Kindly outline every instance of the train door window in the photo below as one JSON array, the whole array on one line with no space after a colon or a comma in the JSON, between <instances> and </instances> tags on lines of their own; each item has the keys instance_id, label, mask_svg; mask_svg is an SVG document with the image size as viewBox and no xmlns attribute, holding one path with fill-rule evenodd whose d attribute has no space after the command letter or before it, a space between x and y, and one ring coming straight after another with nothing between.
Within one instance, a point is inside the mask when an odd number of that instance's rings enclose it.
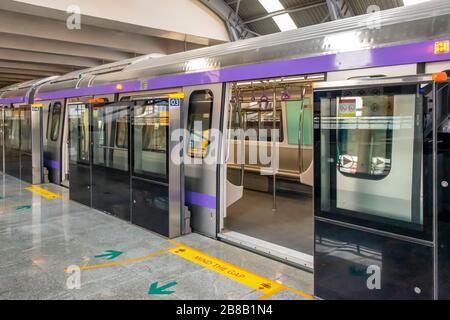
<instances>
[{"instance_id":1,"label":"train door window","mask_svg":"<svg viewBox=\"0 0 450 320\"><path fill-rule=\"evenodd\" d=\"M425 162L429 159L422 156L424 148L424 138L423 121L427 116L421 108L427 101L424 91L418 84L405 86L391 86L316 93L315 104L315 112L320 111L320 134L316 133L316 139L320 139L320 151L320 165L317 172L320 183L320 204L316 204L321 208L319 215L346 222L354 223L391 232L421 237L429 237L430 216L426 215L428 203L423 184L428 182L425 171L428 166Z\"/></svg>"},{"instance_id":2,"label":"train door window","mask_svg":"<svg viewBox=\"0 0 450 320\"><path fill-rule=\"evenodd\" d=\"M124 119L119 119L116 123L116 146L120 148L128 148L129 133L128 120L124 121L122 120Z\"/></svg>"},{"instance_id":3,"label":"train door window","mask_svg":"<svg viewBox=\"0 0 450 320\"><path fill-rule=\"evenodd\" d=\"M69 105L69 121L70 159L71 162L74 163L80 162L89 164L89 115L88 108L83 104L77 105Z\"/></svg>"},{"instance_id":4,"label":"train door window","mask_svg":"<svg viewBox=\"0 0 450 320\"><path fill-rule=\"evenodd\" d=\"M21 138L21 143L20 147L22 151L29 153L31 153L32 149L31 133L31 109L26 107L20 108L21 128L20 132Z\"/></svg>"},{"instance_id":5,"label":"train door window","mask_svg":"<svg viewBox=\"0 0 450 320\"><path fill-rule=\"evenodd\" d=\"M190 97L189 102L188 129L189 133L188 146L188 153L191 157L200 158L204 158L206 155L206 149L209 144L210 133L212 117L213 102L214 98L212 91L208 90L199 90L193 92Z\"/></svg>"},{"instance_id":6,"label":"train door window","mask_svg":"<svg viewBox=\"0 0 450 320\"><path fill-rule=\"evenodd\" d=\"M385 95L379 96L370 95L362 97L350 97L338 98L336 101L336 110L338 119L337 146L337 158L339 171L345 175L352 175L356 177L367 179L381 179L387 176L391 170L392 139L394 108L394 96L389 96Z\"/></svg>"},{"instance_id":7,"label":"train door window","mask_svg":"<svg viewBox=\"0 0 450 320\"><path fill-rule=\"evenodd\" d=\"M93 125L94 155L93 160L95 165L111 168L124 171L128 171L129 166L128 161L128 153L129 107L125 105L120 106L106 105L104 106L96 107L92 108L93 112Z\"/></svg>"},{"instance_id":8,"label":"train door window","mask_svg":"<svg viewBox=\"0 0 450 320\"><path fill-rule=\"evenodd\" d=\"M50 126L50 139L53 141L57 141L59 137L61 115L62 111L62 106L60 102L57 102L53 104L51 111L51 120L49 124Z\"/></svg>"},{"instance_id":9,"label":"train door window","mask_svg":"<svg viewBox=\"0 0 450 320\"><path fill-rule=\"evenodd\" d=\"M166 181L167 180L168 168L167 164L168 158L168 150L167 146L169 123L169 109L167 100L149 100L136 106L134 111L133 124L134 157L133 166L133 175L140 176Z\"/></svg>"},{"instance_id":10,"label":"train door window","mask_svg":"<svg viewBox=\"0 0 450 320\"><path fill-rule=\"evenodd\" d=\"M51 121L51 117L52 113L53 105L54 104L50 103L48 109L47 118L47 122L46 133L45 135L47 140L48 140L50 135L50 131L51 125L50 126Z\"/></svg>"},{"instance_id":11,"label":"train door window","mask_svg":"<svg viewBox=\"0 0 450 320\"><path fill-rule=\"evenodd\" d=\"M15 149L19 149L20 147L20 117L21 117L20 113L20 109L16 108L12 108L11 126L10 135L10 145Z\"/></svg>"}]
</instances>

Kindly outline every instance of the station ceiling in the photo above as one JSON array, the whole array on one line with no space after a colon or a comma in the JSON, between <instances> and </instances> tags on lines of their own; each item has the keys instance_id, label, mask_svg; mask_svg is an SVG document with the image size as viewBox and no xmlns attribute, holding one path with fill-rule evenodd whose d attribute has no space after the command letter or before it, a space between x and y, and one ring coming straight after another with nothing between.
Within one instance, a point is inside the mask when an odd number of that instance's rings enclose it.
<instances>
[{"instance_id":1,"label":"station ceiling","mask_svg":"<svg viewBox=\"0 0 450 320\"><path fill-rule=\"evenodd\" d=\"M281 31L279 27L261 4L259 0L224 0L239 16L249 29L260 35L264 35ZM299 28L326 22L332 19L326 0L280 0L280 3L283 5L285 12L289 14L297 27ZM403 0L346 0L344 1L335 1L340 5L346 3L350 8L351 15L360 15L368 13L368 9L376 6L381 10L385 10L399 7L404 5Z\"/></svg>"},{"instance_id":2,"label":"station ceiling","mask_svg":"<svg viewBox=\"0 0 450 320\"><path fill-rule=\"evenodd\" d=\"M0 88L16 83L49 76L65 74L69 72L130 58L146 54L165 55L229 41L227 29L223 21L203 5L189 0L164 0L164 7L155 14L158 3L152 0L128 0L124 2L105 0L0 0ZM69 29L67 26L69 17L73 14L67 10L73 4L77 4L81 10L80 29ZM180 21L183 15L190 15L194 21ZM167 19L166 15L172 15L174 19ZM208 24L208 28L201 24ZM174 11L174 7L180 10Z\"/></svg>"}]
</instances>

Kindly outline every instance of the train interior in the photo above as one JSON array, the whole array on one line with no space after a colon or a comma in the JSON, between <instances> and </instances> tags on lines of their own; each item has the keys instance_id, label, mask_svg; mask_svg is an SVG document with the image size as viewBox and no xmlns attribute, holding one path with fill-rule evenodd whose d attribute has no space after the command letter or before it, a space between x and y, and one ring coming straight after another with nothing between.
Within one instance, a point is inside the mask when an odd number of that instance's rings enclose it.
<instances>
[{"instance_id":1,"label":"train interior","mask_svg":"<svg viewBox=\"0 0 450 320\"><path fill-rule=\"evenodd\" d=\"M313 247L313 130L312 122L313 112L313 83L326 79L323 74L310 75L238 82L233 84L227 124L229 129L228 142L226 153L226 202L221 229L221 238L248 245L300 265L305 265L305 259L312 263Z\"/></svg>"}]
</instances>

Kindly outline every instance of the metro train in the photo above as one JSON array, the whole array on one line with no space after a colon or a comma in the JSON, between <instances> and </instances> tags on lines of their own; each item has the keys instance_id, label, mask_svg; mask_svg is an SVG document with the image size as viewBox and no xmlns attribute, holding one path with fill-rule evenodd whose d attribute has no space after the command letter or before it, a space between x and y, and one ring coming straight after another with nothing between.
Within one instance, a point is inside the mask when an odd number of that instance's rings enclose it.
<instances>
[{"instance_id":1,"label":"metro train","mask_svg":"<svg viewBox=\"0 0 450 320\"><path fill-rule=\"evenodd\" d=\"M431 5L404 7L376 13L380 28L373 28L373 15L359 16L276 34L155 58L150 55L11 86L1 89L3 166L4 173L34 184L49 182L69 187L71 199L171 238L191 232L222 240L314 272L316 296L327 298L371 298L390 297L425 298L450 297L449 289L437 289L439 266L450 254L438 254L438 242L450 243L448 236L440 236L439 211L430 208L428 168L431 136L440 126L430 129L436 107L442 108L448 100L446 70L450 70L450 2L436 1ZM366 289L365 278L356 276L347 270L362 270L381 263L386 281L379 291ZM338 290L328 282L333 276L353 286L351 290ZM241 129L254 134L231 136L230 131ZM431 278L413 273L424 268ZM260 150L265 150L270 162L263 162ZM203 160L214 151L214 163ZM184 136L175 136L175 130L186 129ZM173 158L181 153L183 161L178 164ZM402 275L400 270L411 270Z\"/></svg>"}]
</instances>

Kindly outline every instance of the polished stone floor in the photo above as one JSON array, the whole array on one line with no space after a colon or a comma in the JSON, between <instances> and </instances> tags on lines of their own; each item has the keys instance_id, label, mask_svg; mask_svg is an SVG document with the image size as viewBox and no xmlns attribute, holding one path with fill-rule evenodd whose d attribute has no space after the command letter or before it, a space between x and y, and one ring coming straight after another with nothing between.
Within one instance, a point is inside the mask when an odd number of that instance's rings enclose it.
<instances>
[{"instance_id":1,"label":"polished stone floor","mask_svg":"<svg viewBox=\"0 0 450 320\"><path fill-rule=\"evenodd\" d=\"M68 200L68 190L54 185L43 185L42 188L64 196L59 199L50 200L24 189L29 185L11 177L0 175L0 299L207 299L257 299L263 296L260 291L183 258L164 251L177 245L164 238L113 217ZM282 290L265 298L270 299L305 299L299 292L312 294L312 274L224 243L195 234L191 234L175 239L180 243L231 264L282 284L295 290ZM172 285L166 289L170 294L149 294L149 287L157 281L157 287ZM115 258L100 256L109 249L123 253ZM80 268L81 272L67 273L67 268Z\"/></svg>"}]
</instances>

